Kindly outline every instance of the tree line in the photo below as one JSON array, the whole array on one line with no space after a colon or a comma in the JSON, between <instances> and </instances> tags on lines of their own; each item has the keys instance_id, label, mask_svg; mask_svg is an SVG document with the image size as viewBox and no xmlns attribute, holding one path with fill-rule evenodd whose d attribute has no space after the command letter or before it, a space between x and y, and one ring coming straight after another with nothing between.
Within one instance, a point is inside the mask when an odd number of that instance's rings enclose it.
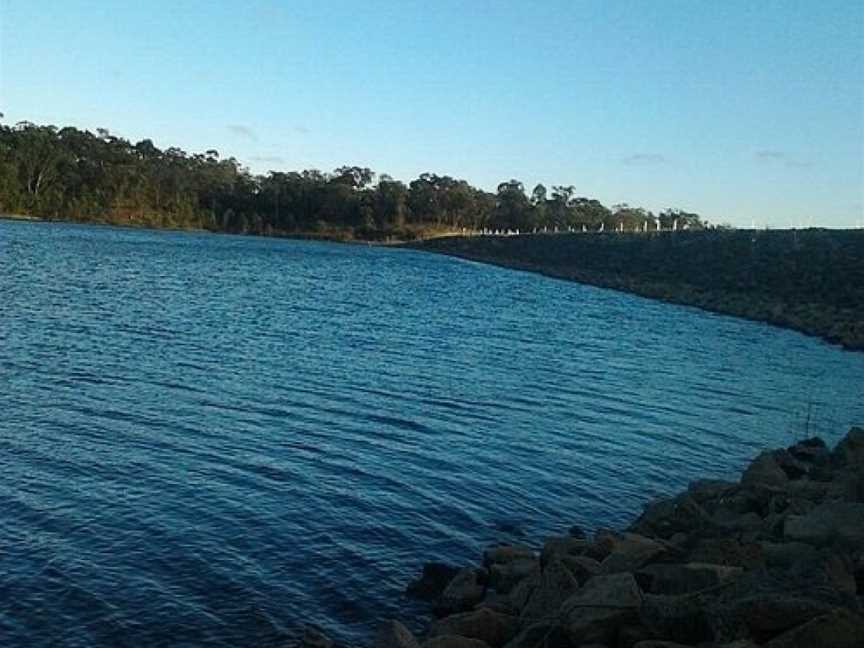
<instances>
[{"instance_id":1,"label":"tree line","mask_svg":"<svg viewBox=\"0 0 864 648\"><path fill-rule=\"evenodd\" d=\"M174 147L161 150L148 138L134 144L103 129L91 131L22 122L12 125L0 124L0 212L69 220L266 235L304 234L372 239L413 238L434 231L520 230L643 229L682 227L697 229L707 226L697 214L669 208L658 214L622 203L608 208L595 199L579 196L573 186L555 185L548 189L540 183L529 194L519 180L502 181L494 194L471 186L467 181L427 172L407 184L364 167L342 166L329 173L315 169L254 175L233 157L223 158L214 150L192 154Z\"/></svg>"}]
</instances>

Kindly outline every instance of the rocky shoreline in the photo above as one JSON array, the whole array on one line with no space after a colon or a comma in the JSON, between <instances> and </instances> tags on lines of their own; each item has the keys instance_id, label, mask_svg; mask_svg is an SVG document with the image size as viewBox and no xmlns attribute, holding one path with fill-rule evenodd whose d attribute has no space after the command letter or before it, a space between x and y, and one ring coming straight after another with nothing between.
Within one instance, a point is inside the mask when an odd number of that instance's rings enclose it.
<instances>
[{"instance_id":1,"label":"rocky shoreline","mask_svg":"<svg viewBox=\"0 0 864 648\"><path fill-rule=\"evenodd\" d=\"M864 428L853 427L832 451L818 438L804 440L784 449L763 452L751 462L738 482L710 480L694 481L684 493L648 504L639 518L624 531L598 530L589 538L576 526L569 535L546 538L541 547L504 545L487 548L479 565L459 568L427 563L421 576L408 586L407 595L426 600L435 618L420 639L396 619L381 624L375 643L376 648L855 648L864 647ZM311 630L303 642L308 647L321 648L329 643L322 634Z\"/></svg>"},{"instance_id":2,"label":"rocky shoreline","mask_svg":"<svg viewBox=\"0 0 864 648\"><path fill-rule=\"evenodd\" d=\"M446 237L412 243L406 247L588 284L774 325L821 338L850 350L864 350L864 299L860 286L864 285L864 232L826 230L751 232L742 230L726 232L665 233L658 235L532 235L513 237Z\"/></svg>"}]
</instances>

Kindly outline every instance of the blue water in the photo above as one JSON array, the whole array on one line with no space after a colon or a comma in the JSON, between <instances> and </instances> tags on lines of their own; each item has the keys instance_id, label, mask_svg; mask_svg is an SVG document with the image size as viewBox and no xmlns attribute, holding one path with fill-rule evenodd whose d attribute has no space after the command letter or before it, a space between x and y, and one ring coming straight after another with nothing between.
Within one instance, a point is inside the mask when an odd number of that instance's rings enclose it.
<instances>
[{"instance_id":1,"label":"blue water","mask_svg":"<svg viewBox=\"0 0 864 648\"><path fill-rule=\"evenodd\" d=\"M533 275L404 250L267 239L0 221L0 644L8 646L277 646L306 621L324 626L339 642L363 644L381 617L415 618L424 611L400 594L424 561L473 562L487 543L520 537L529 542L577 523L587 528L625 524L649 497L681 489L691 478L733 476L759 448L787 444L808 431L835 442L851 423L864 421L864 357L789 331Z\"/></svg>"}]
</instances>

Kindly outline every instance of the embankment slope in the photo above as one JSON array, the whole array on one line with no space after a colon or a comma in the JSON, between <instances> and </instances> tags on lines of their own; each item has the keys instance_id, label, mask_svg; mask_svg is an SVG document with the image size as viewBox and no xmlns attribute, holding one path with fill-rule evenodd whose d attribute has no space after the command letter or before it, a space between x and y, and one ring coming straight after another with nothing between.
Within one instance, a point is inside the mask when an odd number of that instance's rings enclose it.
<instances>
[{"instance_id":1,"label":"embankment slope","mask_svg":"<svg viewBox=\"0 0 864 648\"><path fill-rule=\"evenodd\" d=\"M448 237L411 243L409 247L548 275L764 322L801 331L853 349L864 350L864 230L830 230L813 229L760 231L746 230L717 230L639 234L541 234L516 236Z\"/></svg>"}]
</instances>

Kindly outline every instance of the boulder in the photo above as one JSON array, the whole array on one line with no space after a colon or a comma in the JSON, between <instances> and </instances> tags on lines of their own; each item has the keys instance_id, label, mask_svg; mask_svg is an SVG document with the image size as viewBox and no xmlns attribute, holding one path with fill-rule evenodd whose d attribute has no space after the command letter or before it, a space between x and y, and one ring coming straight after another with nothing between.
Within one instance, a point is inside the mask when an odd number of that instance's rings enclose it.
<instances>
[{"instance_id":1,"label":"boulder","mask_svg":"<svg viewBox=\"0 0 864 648\"><path fill-rule=\"evenodd\" d=\"M750 464L742 475L741 484L745 486L757 485L761 485L778 488L782 488L786 486L789 480L788 475L783 471L772 451L766 451L759 454Z\"/></svg>"},{"instance_id":2,"label":"boulder","mask_svg":"<svg viewBox=\"0 0 864 648\"><path fill-rule=\"evenodd\" d=\"M667 553L667 545L635 533L616 533L606 532L596 538L595 543L600 544L608 548L610 554L600 563L600 574L610 574L622 572L631 572Z\"/></svg>"},{"instance_id":3,"label":"boulder","mask_svg":"<svg viewBox=\"0 0 864 648\"><path fill-rule=\"evenodd\" d=\"M459 571L457 567L435 562L424 563L421 576L409 584L406 589L406 593L409 597L420 600L433 601L438 599L452 579L456 576Z\"/></svg>"},{"instance_id":4,"label":"boulder","mask_svg":"<svg viewBox=\"0 0 864 648\"><path fill-rule=\"evenodd\" d=\"M542 570L539 583L530 596L520 615L523 620L534 620L556 615L563 602L579 588L579 583L559 557L553 557L550 561Z\"/></svg>"},{"instance_id":5,"label":"boulder","mask_svg":"<svg viewBox=\"0 0 864 648\"><path fill-rule=\"evenodd\" d=\"M800 441L791 446L787 449L790 454L798 460L813 464L821 464L826 462L830 458L830 453L824 441L820 438L816 437Z\"/></svg>"},{"instance_id":6,"label":"boulder","mask_svg":"<svg viewBox=\"0 0 864 648\"><path fill-rule=\"evenodd\" d=\"M332 648L334 644L333 640L326 635L323 631L318 628L311 626L306 626L304 629L301 641L302 648Z\"/></svg>"},{"instance_id":7,"label":"boulder","mask_svg":"<svg viewBox=\"0 0 864 648\"><path fill-rule=\"evenodd\" d=\"M522 580L528 577L538 568L539 564L536 558L520 559L501 564L492 564L490 568L490 586L494 588L497 592L505 594L509 592Z\"/></svg>"},{"instance_id":8,"label":"boulder","mask_svg":"<svg viewBox=\"0 0 864 648\"><path fill-rule=\"evenodd\" d=\"M708 529L712 529L716 526L702 506L689 494L685 493L674 498L656 500L647 505L641 515L629 530L644 536L667 539L680 532L688 534Z\"/></svg>"},{"instance_id":9,"label":"boulder","mask_svg":"<svg viewBox=\"0 0 864 648\"><path fill-rule=\"evenodd\" d=\"M644 640L634 644L633 648L691 648L693 647L671 641L659 640Z\"/></svg>"},{"instance_id":10,"label":"boulder","mask_svg":"<svg viewBox=\"0 0 864 648\"><path fill-rule=\"evenodd\" d=\"M713 636L705 611L706 597L698 594L678 595L663 595L645 594L639 613L640 622L656 636L683 643L696 644L710 640Z\"/></svg>"},{"instance_id":11,"label":"boulder","mask_svg":"<svg viewBox=\"0 0 864 648\"><path fill-rule=\"evenodd\" d=\"M508 596L511 603L512 608L518 612L520 612L526 607L531 596L540 584L541 578L541 571L538 566L530 575L518 583L511 591Z\"/></svg>"},{"instance_id":12,"label":"boulder","mask_svg":"<svg viewBox=\"0 0 864 648\"><path fill-rule=\"evenodd\" d=\"M563 626L557 620L549 620L535 623L524 628L510 642L506 644L505 648L570 648L569 639Z\"/></svg>"},{"instance_id":13,"label":"boulder","mask_svg":"<svg viewBox=\"0 0 864 648\"><path fill-rule=\"evenodd\" d=\"M586 539L587 535L585 531L578 525L573 525L569 528L568 533L571 537L579 539Z\"/></svg>"},{"instance_id":14,"label":"boulder","mask_svg":"<svg viewBox=\"0 0 864 648\"><path fill-rule=\"evenodd\" d=\"M766 566L771 567L784 567L788 568L797 563L814 560L818 555L818 550L811 545L801 542L777 542L761 541L759 544Z\"/></svg>"},{"instance_id":15,"label":"boulder","mask_svg":"<svg viewBox=\"0 0 864 648\"><path fill-rule=\"evenodd\" d=\"M707 616L714 635L727 640L748 636L761 643L803 622L829 612L833 609L831 605L811 598L793 595L769 593L764 594L758 593L708 607Z\"/></svg>"},{"instance_id":16,"label":"boulder","mask_svg":"<svg viewBox=\"0 0 864 648\"><path fill-rule=\"evenodd\" d=\"M569 536L553 536L546 539L542 548L540 562L544 566L555 556L559 557L566 556L578 556L583 554L590 544L586 539Z\"/></svg>"},{"instance_id":17,"label":"boulder","mask_svg":"<svg viewBox=\"0 0 864 648\"><path fill-rule=\"evenodd\" d=\"M530 560L536 559L534 550L529 547L522 545L502 545L488 548L484 551L483 560L485 566L506 564L517 561Z\"/></svg>"},{"instance_id":18,"label":"boulder","mask_svg":"<svg viewBox=\"0 0 864 648\"><path fill-rule=\"evenodd\" d=\"M442 635L428 639L422 644L422 648L490 648L485 642L475 639L468 638L456 635Z\"/></svg>"},{"instance_id":19,"label":"boulder","mask_svg":"<svg viewBox=\"0 0 864 648\"><path fill-rule=\"evenodd\" d=\"M480 608L473 611L452 615L434 622L431 626L429 632L430 637L449 635L454 635L481 640L493 648L502 646L513 638L518 630L518 618L499 613L487 608Z\"/></svg>"},{"instance_id":20,"label":"boulder","mask_svg":"<svg viewBox=\"0 0 864 648\"><path fill-rule=\"evenodd\" d=\"M398 621L392 620L383 622L379 627L374 644L375 648L420 648L420 644L408 628Z\"/></svg>"},{"instance_id":21,"label":"boulder","mask_svg":"<svg viewBox=\"0 0 864 648\"><path fill-rule=\"evenodd\" d=\"M466 568L459 571L444 590L435 608L435 612L440 616L469 610L482 601L486 588L484 583L485 571L471 568Z\"/></svg>"},{"instance_id":22,"label":"boulder","mask_svg":"<svg viewBox=\"0 0 864 648\"><path fill-rule=\"evenodd\" d=\"M811 470L811 465L797 458L787 450L779 449L781 450L775 450L772 454L777 464L790 480L796 480L809 474Z\"/></svg>"},{"instance_id":23,"label":"boulder","mask_svg":"<svg viewBox=\"0 0 864 648\"><path fill-rule=\"evenodd\" d=\"M829 546L834 545L856 547L864 546L864 503L833 501L825 501L805 515L787 517L784 526L784 536L790 540L804 542L818 546Z\"/></svg>"},{"instance_id":24,"label":"boulder","mask_svg":"<svg viewBox=\"0 0 864 648\"><path fill-rule=\"evenodd\" d=\"M677 595L698 592L718 585L740 576L744 571L739 567L733 567L700 563L690 563L686 564L658 564L650 565L639 570L635 575L637 581L643 591L653 594Z\"/></svg>"},{"instance_id":25,"label":"boulder","mask_svg":"<svg viewBox=\"0 0 864 648\"><path fill-rule=\"evenodd\" d=\"M864 468L864 428L858 427L852 427L849 431L846 436L836 447L832 453L832 460L835 465L849 467L860 468Z\"/></svg>"},{"instance_id":26,"label":"boulder","mask_svg":"<svg viewBox=\"0 0 864 648\"><path fill-rule=\"evenodd\" d=\"M805 623L776 637L765 644L765 648L861 648L864 644L864 619L860 616L843 609L837 609L827 614L816 617Z\"/></svg>"},{"instance_id":27,"label":"boulder","mask_svg":"<svg viewBox=\"0 0 864 648\"><path fill-rule=\"evenodd\" d=\"M565 601L561 610L571 643L577 645L594 642L609 643L615 641L617 632L624 624L637 622L639 609L642 603L642 594L632 574L622 573L610 575L599 575L589 580L584 586Z\"/></svg>"},{"instance_id":28,"label":"boulder","mask_svg":"<svg viewBox=\"0 0 864 648\"><path fill-rule=\"evenodd\" d=\"M561 560L571 573L581 585L588 581L592 577L600 573L600 562L586 556L568 556L561 557Z\"/></svg>"},{"instance_id":29,"label":"boulder","mask_svg":"<svg viewBox=\"0 0 864 648\"><path fill-rule=\"evenodd\" d=\"M706 503L726 497L734 493L738 488L738 483L721 480L701 479L690 483L688 487L687 492L692 499L697 503L704 506Z\"/></svg>"},{"instance_id":30,"label":"boulder","mask_svg":"<svg viewBox=\"0 0 864 648\"><path fill-rule=\"evenodd\" d=\"M764 566L764 558L761 552L761 545L750 542L743 542L731 537L711 538L699 539L688 550L687 561L739 567L746 569L753 569Z\"/></svg>"}]
</instances>

